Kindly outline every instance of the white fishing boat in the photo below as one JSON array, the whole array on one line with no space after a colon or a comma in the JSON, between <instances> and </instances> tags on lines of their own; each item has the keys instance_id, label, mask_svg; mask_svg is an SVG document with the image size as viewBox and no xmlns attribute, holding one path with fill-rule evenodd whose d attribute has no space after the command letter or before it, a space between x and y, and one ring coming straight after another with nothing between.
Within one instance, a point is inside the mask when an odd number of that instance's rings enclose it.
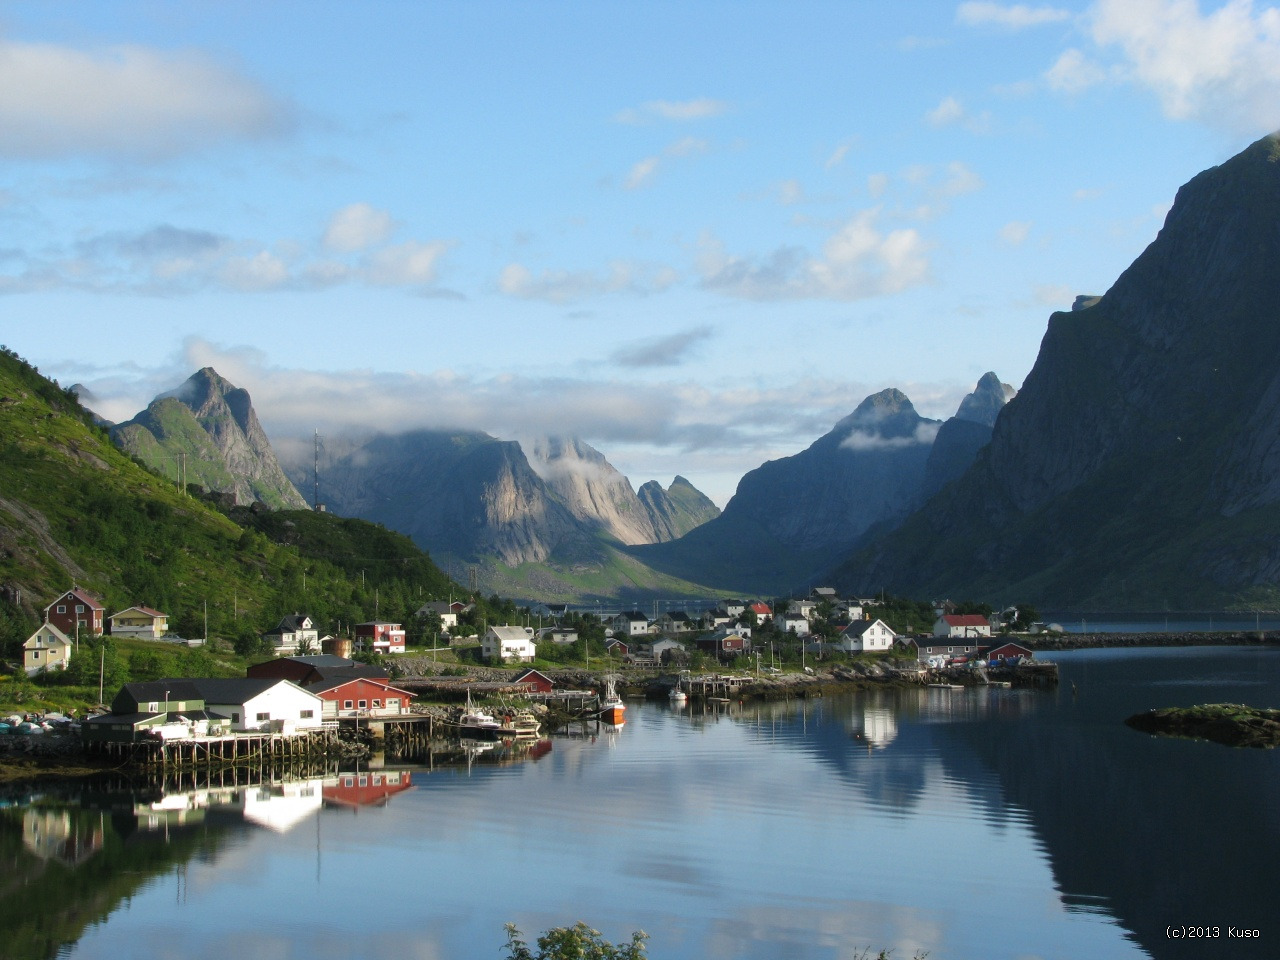
<instances>
[{"instance_id":1,"label":"white fishing boat","mask_svg":"<svg viewBox=\"0 0 1280 960\"><path fill-rule=\"evenodd\" d=\"M473 705L470 694L468 689L466 705L458 721L462 736L481 739L496 739L501 730L502 726L494 716Z\"/></svg>"},{"instance_id":2,"label":"white fishing boat","mask_svg":"<svg viewBox=\"0 0 1280 960\"><path fill-rule=\"evenodd\" d=\"M605 689L601 700L600 719L605 723L617 725L623 723L625 719L625 704L616 691L613 679L609 678L605 682Z\"/></svg>"}]
</instances>

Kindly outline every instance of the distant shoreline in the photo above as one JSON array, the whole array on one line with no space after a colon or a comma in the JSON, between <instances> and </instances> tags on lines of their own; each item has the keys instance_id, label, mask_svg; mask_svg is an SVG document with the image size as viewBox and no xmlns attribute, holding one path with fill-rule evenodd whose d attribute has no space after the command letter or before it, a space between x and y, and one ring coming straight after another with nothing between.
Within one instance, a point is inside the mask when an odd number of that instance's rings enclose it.
<instances>
[{"instance_id":1,"label":"distant shoreline","mask_svg":"<svg viewBox=\"0 0 1280 960\"><path fill-rule=\"evenodd\" d=\"M1098 648L1214 646L1261 646L1280 645L1280 631L1232 630L1224 631L1130 633L1124 632L1101 632L1093 633L1019 636L1017 641L1038 652Z\"/></svg>"}]
</instances>

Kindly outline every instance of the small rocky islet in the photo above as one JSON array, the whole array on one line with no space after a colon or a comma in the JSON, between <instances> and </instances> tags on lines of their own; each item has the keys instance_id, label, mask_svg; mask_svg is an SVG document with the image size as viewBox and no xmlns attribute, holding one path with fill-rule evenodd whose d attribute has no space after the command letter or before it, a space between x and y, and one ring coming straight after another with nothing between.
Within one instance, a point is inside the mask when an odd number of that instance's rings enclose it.
<instances>
[{"instance_id":1,"label":"small rocky islet","mask_svg":"<svg viewBox=\"0 0 1280 960\"><path fill-rule=\"evenodd\" d=\"M1251 747L1269 749L1280 745L1280 709L1267 709L1238 704L1208 704L1182 708L1160 708L1133 715L1125 720L1126 725L1140 731L1155 735L1207 740L1233 747Z\"/></svg>"}]
</instances>

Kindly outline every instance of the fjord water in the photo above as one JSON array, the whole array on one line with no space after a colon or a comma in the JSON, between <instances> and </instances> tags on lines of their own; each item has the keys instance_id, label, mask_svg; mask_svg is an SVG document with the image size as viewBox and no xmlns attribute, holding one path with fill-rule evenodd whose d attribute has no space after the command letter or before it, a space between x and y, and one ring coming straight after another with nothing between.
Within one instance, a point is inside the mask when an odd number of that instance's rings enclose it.
<instances>
[{"instance_id":1,"label":"fjord water","mask_svg":"<svg viewBox=\"0 0 1280 960\"><path fill-rule=\"evenodd\" d=\"M412 785L380 806L348 806L288 803L273 817L266 789L254 815L209 815L186 827L166 817L138 817L110 797L80 796L74 815L103 823L109 840L87 858L38 857L11 838L35 808L4 810L6 860L17 868L9 891L54 875L60 895L7 908L6 930L23 930L26 955L77 958L462 958L502 956L503 923L515 922L527 935L582 919L616 942L644 928L652 958L848 958L887 947L900 959L926 950L931 958L1256 958L1280 956L1274 895L1280 876L1280 754L1141 735L1122 725L1125 716L1151 707L1212 701L1280 704L1280 650L1267 648L1168 648L1061 653L1063 681L1058 690L891 690L772 704L736 704L712 713L632 701L624 729L553 738L549 753L502 766L480 756L469 766L413 770ZM1214 940L1169 939L1174 926L1219 927ZM1228 928L1259 931L1259 939L1228 939Z\"/></svg>"}]
</instances>

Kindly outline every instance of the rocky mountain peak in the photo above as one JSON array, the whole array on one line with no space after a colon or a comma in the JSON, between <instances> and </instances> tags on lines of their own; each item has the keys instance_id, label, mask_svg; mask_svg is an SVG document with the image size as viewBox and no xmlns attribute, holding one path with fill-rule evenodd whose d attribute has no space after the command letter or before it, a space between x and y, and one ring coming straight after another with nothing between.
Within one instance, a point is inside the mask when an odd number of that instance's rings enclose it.
<instances>
[{"instance_id":1,"label":"rocky mountain peak","mask_svg":"<svg viewBox=\"0 0 1280 960\"><path fill-rule=\"evenodd\" d=\"M959 419L982 424L993 428L996 419L1005 404L1015 396L1017 391L1009 384L1002 383L994 372L987 372L978 382L974 390L962 400L955 416Z\"/></svg>"}]
</instances>

